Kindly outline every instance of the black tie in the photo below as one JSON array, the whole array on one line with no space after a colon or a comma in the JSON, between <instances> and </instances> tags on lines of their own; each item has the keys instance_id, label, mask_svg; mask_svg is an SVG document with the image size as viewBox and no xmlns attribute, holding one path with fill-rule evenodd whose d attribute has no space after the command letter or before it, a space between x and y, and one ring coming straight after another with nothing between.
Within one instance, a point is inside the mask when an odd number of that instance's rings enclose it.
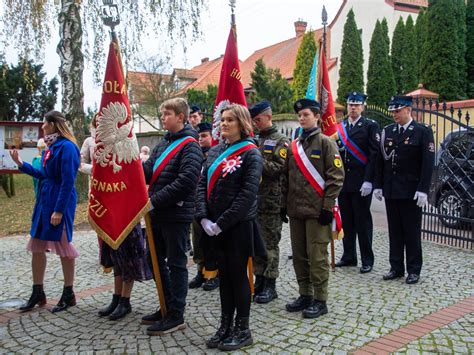
<instances>
[{"instance_id":1,"label":"black tie","mask_svg":"<svg viewBox=\"0 0 474 355\"><path fill-rule=\"evenodd\" d=\"M402 135L403 134L405 129L404 128L403 126L401 127L400 128L399 134Z\"/></svg>"},{"instance_id":2,"label":"black tie","mask_svg":"<svg viewBox=\"0 0 474 355\"><path fill-rule=\"evenodd\" d=\"M349 125L349 130L352 130L353 126L353 125L351 122Z\"/></svg>"}]
</instances>

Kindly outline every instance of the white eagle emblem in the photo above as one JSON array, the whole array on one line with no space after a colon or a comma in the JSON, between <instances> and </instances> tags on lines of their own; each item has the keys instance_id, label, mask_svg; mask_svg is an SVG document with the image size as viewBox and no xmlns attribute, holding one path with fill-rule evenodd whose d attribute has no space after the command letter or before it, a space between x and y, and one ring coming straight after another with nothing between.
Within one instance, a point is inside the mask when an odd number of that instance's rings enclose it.
<instances>
[{"instance_id":1,"label":"white eagle emblem","mask_svg":"<svg viewBox=\"0 0 474 355\"><path fill-rule=\"evenodd\" d=\"M135 134L131 134L134 122L130 121L124 125L128 117L128 113L126 105L120 102L112 102L103 108L97 121L98 123L96 134L97 145L94 154L94 160L103 167L112 164L114 173L118 172L123 168L119 164L123 162L128 164L139 158L139 149Z\"/></svg>"},{"instance_id":2,"label":"white eagle emblem","mask_svg":"<svg viewBox=\"0 0 474 355\"><path fill-rule=\"evenodd\" d=\"M213 115L212 134L213 139L219 142L222 142L221 132L220 129L221 115L221 111L231 104L229 100L223 100L219 102L219 103L216 107Z\"/></svg>"}]
</instances>

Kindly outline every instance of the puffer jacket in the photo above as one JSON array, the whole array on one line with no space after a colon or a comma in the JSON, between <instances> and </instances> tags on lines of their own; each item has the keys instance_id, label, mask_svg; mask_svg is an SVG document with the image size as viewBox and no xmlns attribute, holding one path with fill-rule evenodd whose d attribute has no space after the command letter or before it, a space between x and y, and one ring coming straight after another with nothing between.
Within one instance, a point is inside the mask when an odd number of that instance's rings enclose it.
<instances>
[{"instance_id":1,"label":"puffer jacket","mask_svg":"<svg viewBox=\"0 0 474 355\"><path fill-rule=\"evenodd\" d=\"M257 217L257 197L263 166L263 162L261 154L257 149L251 149L243 152L240 156L242 163L234 172L228 173L224 178L222 173L214 186L208 201L207 198L207 179L208 169L214 162L226 149L229 145L222 143L210 149L203 171L203 175L198 186L198 199L196 215L197 222L207 218L216 223L224 232L242 221L248 221ZM241 140L234 143L235 144L243 141Z\"/></svg>"},{"instance_id":2,"label":"puffer jacket","mask_svg":"<svg viewBox=\"0 0 474 355\"><path fill-rule=\"evenodd\" d=\"M154 208L151 212L151 218L157 221L172 222L181 222L185 223L192 222L195 210L195 193L200 174L203 159L203 155L200 147L197 142L190 142L182 147L170 160L164 168L158 178L149 188L149 196ZM146 182L149 183L153 174L153 167L156 161L170 144L177 139L187 136L198 138L197 132L191 126L187 124L182 130L174 134L168 132L160 142L156 145L151 154L149 159L143 164Z\"/></svg>"}]
</instances>

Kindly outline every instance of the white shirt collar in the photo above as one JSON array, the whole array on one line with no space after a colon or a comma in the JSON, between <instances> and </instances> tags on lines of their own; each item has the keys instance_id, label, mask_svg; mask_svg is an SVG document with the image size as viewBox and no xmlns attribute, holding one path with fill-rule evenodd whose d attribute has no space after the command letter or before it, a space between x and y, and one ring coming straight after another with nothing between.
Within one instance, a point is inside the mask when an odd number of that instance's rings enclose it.
<instances>
[{"instance_id":1,"label":"white shirt collar","mask_svg":"<svg viewBox=\"0 0 474 355\"><path fill-rule=\"evenodd\" d=\"M412 123L413 119L411 117L410 119L405 125L401 126L399 123L398 128L399 131L401 127L405 128L404 129L404 131L406 131L409 125Z\"/></svg>"},{"instance_id":2,"label":"white shirt collar","mask_svg":"<svg viewBox=\"0 0 474 355\"><path fill-rule=\"evenodd\" d=\"M359 120L360 120L361 116L360 115L357 119L353 120L349 117L348 119L348 123L353 125L354 126L356 125Z\"/></svg>"}]
</instances>

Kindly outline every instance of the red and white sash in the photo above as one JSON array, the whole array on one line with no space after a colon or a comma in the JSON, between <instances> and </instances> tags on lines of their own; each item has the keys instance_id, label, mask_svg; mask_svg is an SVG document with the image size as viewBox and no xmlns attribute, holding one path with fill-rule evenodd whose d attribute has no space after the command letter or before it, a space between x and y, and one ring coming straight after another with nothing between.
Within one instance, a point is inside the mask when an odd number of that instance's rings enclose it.
<instances>
[{"instance_id":1,"label":"red and white sash","mask_svg":"<svg viewBox=\"0 0 474 355\"><path fill-rule=\"evenodd\" d=\"M320 196L324 198L325 181L312 164L309 160L299 140L293 140L291 144L292 146L292 151L294 155L297 165L307 180Z\"/></svg>"}]
</instances>

